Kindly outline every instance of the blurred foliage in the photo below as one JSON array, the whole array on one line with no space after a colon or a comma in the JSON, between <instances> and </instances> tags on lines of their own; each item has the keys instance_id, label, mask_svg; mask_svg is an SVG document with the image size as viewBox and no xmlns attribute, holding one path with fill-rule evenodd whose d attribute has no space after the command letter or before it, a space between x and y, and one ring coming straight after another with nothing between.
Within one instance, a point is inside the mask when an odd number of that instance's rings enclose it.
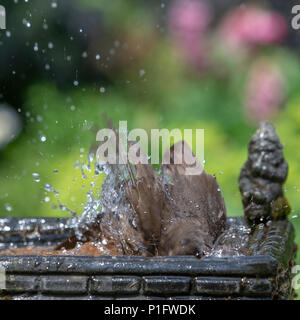
<instances>
[{"instance_id":1,"label":"blurred foliage","mask_svg":"<svg viewBox=\"0 0 300 320\"><path fill-rule=\"evenodd\" d=\"M43 215L66 216L70 214L58 210L54 211L50 204L58 200L79 214L85 201L87 189L93 178L93 171L88 179L83 179L79 168L75 168L76 160L86 163L89 148L95 141L95 126L104 127L103 118L105 112L117 127L119 120L128 120L129 129L139 127L148 130L152 128L194 128L205 128L205 167L208 172L216 175L224 194L229 215L240 215L242 210L237 181L240 169L247 157L247 144L256 127L247 124L242 112L236 112L229 106L240 103L237 94L233 100L233 92L238 92L239 83L233 80L225 86L206 78L196 83L183 78L174 88L165 89L165 96L161 105L155 106L151 99L153 93L148 93L148 99L137 97L120 88L108 87L104 93L97 92L92 88L62 92L49 83L37 84L30 87L27 93L26 104L31 111L25 114L26 122L25 131L19 139L7 147L2 155L1 178L4 182L0 186L1 202L11 204L13 209L9 214L19 216L39 216ZM300 130L299 95L295 93L275 121L278 132L285 146L284 151L290 166L289 178L286 187L287 195L294 209L293 216L300 206L298 194L300 187L298 179L300 171L300 151L297 147ZM58 198L52 197L50 203L39 203L49 194L43 188L47 182L61 194ZM31 173L39 173L41 182L35 182ZM46 141L42 142L40 137L46 137ZM59 173L53 173L56 168Z\"/></svg>"}]
</instances>

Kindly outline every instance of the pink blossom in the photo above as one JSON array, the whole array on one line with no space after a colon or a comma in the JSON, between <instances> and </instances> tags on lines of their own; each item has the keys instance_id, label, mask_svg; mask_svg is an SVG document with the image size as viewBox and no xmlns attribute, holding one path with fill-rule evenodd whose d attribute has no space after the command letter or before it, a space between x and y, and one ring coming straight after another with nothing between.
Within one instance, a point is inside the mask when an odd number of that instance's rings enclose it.
<instances>
[{"instance_id":1,"label":"pink blossom","mask_svg":"<svg viewBox=\"0 0 300 320\"><path fill-rule=\"evenodd\" d=\"M169 24L171 32L179 36L186 37L198 37L199 35L203 35L206 31L211 18L210 9L206 4L201 1L193 0L177 0L173 5L170 11L169 18Z\"/></svg>"},{"instance_id":2,"label":"pink blossom","mask_svg":"<svg viewBox=\"0 0 300 320\"><path fill-rule=\"evenodd\" d=\"M211 19L211 12L209 6L200 0L177 0L170 9L169 16L169 21L168 23L170 32L173 38L174 43L177 48L187 60L200 66L204 63L206 52L206 40L205 38L209 23Z\"/></svg>"},{"instance_id":3,"label":"pink blossom","mask_svg":"<svg viewBox=\"0 0 300 320\"><path fill-rule=\"evenodd\" d=\"M223 40L233 46L246 44L247 45L253 45L257 44L264 45L278 43L282 41L285 37L288 29L287 24L283 16L278 13L263 9L251 6L245 6L232 10L225 18L221 26L221 33Z\"/></svg>"},{"instance_id":4,"label":"pink blossom","mask_svg":"<svg viewBox=\"0 0 300 320\"><path fill-rule=\"evenodd\" d=\"M268 119L275 115L284 102L285 95L284 82L284 78L277 66L273 63L267 60L260 60L253 65L250 69L246 89L245 104L247 117L255 121L259 121Z\"/></svg>"}]
</instances>

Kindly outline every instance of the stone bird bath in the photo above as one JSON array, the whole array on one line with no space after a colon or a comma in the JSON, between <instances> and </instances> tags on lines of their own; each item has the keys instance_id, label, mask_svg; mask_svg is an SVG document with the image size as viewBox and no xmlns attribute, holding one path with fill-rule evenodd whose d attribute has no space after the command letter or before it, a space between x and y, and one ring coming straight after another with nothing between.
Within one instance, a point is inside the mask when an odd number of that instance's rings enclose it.
<instances>
[{"instance_id":1,"label":"stone bird bath","mask_svg":"<svg viewBox=\"0 0 300 320\"><path fill-rule=\"evenodd\" d=\"M0 254L0 268L5 274L5 283L0 291L0 299L169 299L290 299L294 295L291 285L291 269L296 254L295 237L293 226L286 218L289 210L289 205L283 194L282 187L287 175L287 166L282 155L280 142L273 126L267 122L263 122L249 144L249 157L242 170L239 182L245 213L245 217L227 218L225 232L219 237L211 254L206 255L200 259L194 256L160 256L152 257L117 255L103 255L99 256L55 254L47 255L13 254ZM53 248L72 236L79 218L62 219L56 218L25 219L21 218L0 218L0 252L14 247L21 248L25 246Z\"/></svg>"}]
</instances>

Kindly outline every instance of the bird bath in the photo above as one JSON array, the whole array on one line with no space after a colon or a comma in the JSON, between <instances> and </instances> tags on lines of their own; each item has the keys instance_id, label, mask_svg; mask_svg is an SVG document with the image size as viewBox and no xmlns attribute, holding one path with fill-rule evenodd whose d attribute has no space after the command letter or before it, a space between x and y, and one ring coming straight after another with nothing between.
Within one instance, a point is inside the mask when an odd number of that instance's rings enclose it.
<instances>
[{"instance_id":1,"label":"bird bath","mask_svg":"<svg viewBox=\"0 0 300 320\"><path fill-rule=\"evenodd\" d=\"M53 255L46 256L24 255L0 255L0 262L6 271L6 289L1 291L1 298L8 299L164 299L284 299L291 298L293 294L291 287L291 268L295 254L294 237L294 231L291 223L287 221L273 221L266 225L257 225L249 236L249 242L245 248L249 255L229 256L210 256L199 259L193 256L146 257L130 256L87 256ZM6 249L12 241L17 245L48 246L55 245L69 236L72 228L73 219L24 219L8 218L0 220L0 249ZM247 227L246 220L242 217L227 219L227 230L233 227L242 228Z\"/></svg>"},{"instance_id":2,"label":"bird bath","mask_svg":"<svg viewBox=\"0 0 300 320\"><path fill-rule=\"evenodd\" d=\"M281 189L287 174L287 167L281 151L282 147L272 125L266 122L261 124L260 128L250 141L248 159L241 172L239 184L243 200L245 217L227 218L221 233L214 242L214 246L199 258L199 254L193 256L187 250L185 255L162 255L149 257L138 255L91 254L80 252L71 254L67 249L57 251L61 244L77 236L78 226L82 218L76 217L67 219L51 218L30 219L8 218L0 218L0 270L5 271L5 285L0 292L0 298L5 299L180 299L287 299L292 298L294 293L291 284L291 270L296 252L294 228L286 218L290 207ZM40 250L40 254L28 251L28 247Z\"/></svg>"}]
</instances>

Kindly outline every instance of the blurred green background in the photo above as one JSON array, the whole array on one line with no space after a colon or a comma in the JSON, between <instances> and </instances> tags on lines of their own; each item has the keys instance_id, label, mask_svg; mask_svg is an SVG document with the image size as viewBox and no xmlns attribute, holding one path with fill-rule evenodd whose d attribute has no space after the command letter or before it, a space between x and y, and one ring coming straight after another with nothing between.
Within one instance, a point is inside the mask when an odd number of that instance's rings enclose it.
<instances>
[{"instance_id":1,"label":"blurred green background","mask_svg":"<svg viewBox=\"0 0 300 320\"><path fill-rule=\"evenodd\" d=\"M205 132L205 168L208 173L215 174L222 190L230 217L243 214L238 182L240 169L247 157L247 145L260 120L269 119L275 124L284 147L284 153L289 166L289 176L284 190L292 208L290 217L296 229L298 243L300 243L300 144L300 88L299 31L292 30L290 24L292 2L276 1L205 1L197 0L155 1L111 1L87 0L1 1L7 12L7 30L0 30L0 216L35 217L39 216L68 217L70 213L66 208L80 215L86 200L86 193L100 187L103 176L95 178L93 170L83 167L86 177L82 176L81 165L87 163L87 156L91 146L95 143L96 129L105 126L102 118L103 112L118 126L118 120L128 120L128 128L169 128L203 128Z\"/></svg>"}]
</instances>

